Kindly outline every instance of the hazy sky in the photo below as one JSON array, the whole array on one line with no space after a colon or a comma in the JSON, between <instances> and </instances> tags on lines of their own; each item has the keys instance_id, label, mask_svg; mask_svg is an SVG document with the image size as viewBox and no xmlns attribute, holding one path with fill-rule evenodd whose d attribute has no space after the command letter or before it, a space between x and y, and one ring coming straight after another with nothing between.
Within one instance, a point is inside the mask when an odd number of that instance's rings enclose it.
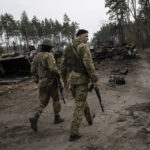
<instances>
[{"instance_id":1,"label":"hazy sky","mask_svg":"<svg viewBox=\"0 0 150 150\"><path fill-rule=\"evenodd\" d=\"M62 23L64 14L66 13L71 20L71 21L75 21L80 24L79 25L80 28L83 28L88 30L90 34L90 38L91 38L93 33L100 29L100 27L104 22L108 20L108 16L106 16L105 1L106 0L0 0L0 14L8 13L13 15L15 19L20 19L21 14L24 10L26 11L29 18L30 19L35 15L36 15L38 19L50 18L53 20L57 19L60 23Z\"/></svg>"}]
</instances>

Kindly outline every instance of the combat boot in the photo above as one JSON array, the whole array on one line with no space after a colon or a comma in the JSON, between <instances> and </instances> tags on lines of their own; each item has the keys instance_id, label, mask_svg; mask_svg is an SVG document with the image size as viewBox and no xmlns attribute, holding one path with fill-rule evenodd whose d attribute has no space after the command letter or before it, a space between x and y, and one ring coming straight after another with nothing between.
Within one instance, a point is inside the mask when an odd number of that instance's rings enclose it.
<instances>
[{"instance_id":1,"label":"combat boot","mask_svg":"<svg viewBox=\"0 0 150 150\"><path fill-rule=\"evenodd\" d=\"M31 122L31 127L33 130L33 131L37 132L38 131L37 124L39 116L40 115L36 113L34 116L35 117L29 118L30 124Z\"/></svg>"},{"instance_id":2,"label":"combat boot","mask_svg":"<svg viewBox=\"0 0 150 150\"><path fill-rule=\"evenodd\" d=\"M80 139L82 135L78 134L73 134L75 135L70 135L69 141L74 141L79 139L79 137Z\"/></svg>"},{"instance_id":3,"label":"combat boot","mask_svg":"<svg viewBox=\"0 0 150 150\"><path fill-rule=\"evenodd\" d=\"M59 123L64 122L64 119L62 118L58 115L56 116L55 116L54 120L54 124L58 124Z\"/></svg>"}]
</instances>

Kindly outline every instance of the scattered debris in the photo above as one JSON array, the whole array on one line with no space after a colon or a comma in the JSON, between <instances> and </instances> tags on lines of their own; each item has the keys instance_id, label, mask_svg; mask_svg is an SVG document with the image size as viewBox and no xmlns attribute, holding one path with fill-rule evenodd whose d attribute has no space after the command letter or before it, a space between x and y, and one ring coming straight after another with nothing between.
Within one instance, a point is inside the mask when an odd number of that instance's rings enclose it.
<instances>
[{"instance_id":1,"label":"scattered debris","mask_svg":"<svg viewBox=\"0 0 150 150\"><path fill-rule=\"evenodd\" d=\"M25 91L27 89L24 87L22 87L22 91Z\"/></svg>"},{"instance_id":2,"label":"scattered debris","mask_svg":"<svg viewBox=\"0 0 150 150\"><path fill-rule=\"evenodd\" d=\"M145 128L148 133L150 133L150 128Z\"/></svg>"},{"instance_id":3,"label":"scattered debris","mask_svg":"<svg viewBox=\"0 0 150 150\"><path fill-rule=\"evenodd\" d=\"M139 103L137 104L132 106L126 109L133 112L134 111L139 111L150 112L150 103Z\"/></svg>"},{"instance_id":4,"label":"scattered debris","mask_svg":"<svg viewBox=\"0 0 150 150\"><path fill-rule=\"evenodd\" d=\"M126 83L124 78L116 75L110 75L109 79L109 83L112 85L118 84L116 85L122 85Z\"/></svg>"},{"instance_id":5,"label":"scattered debris","mask_svg":"<svg viewBox=\"0 0 150 150\"><path fill-rule=\"evenodd\" d=\"M120 74L127 75L129 71L128 69L122 69L121 71L120 69Z\"/></svg>"},{"instance_id":6,"label":"scattered debris","mask_svg":"<svg viewBox=\"0 0 150 150\"><path fill-rule=\"evenodd\" d=\"M34 87L35 90L39 88L38 87L36 84Z\"/></svg>"},{"instance_id":7,"label":"scattered debris","mask_svg":"<svg viewBox=\"0 0 150 150\"><path fill-rule=\"evenodd\" d=\"M111 74L120 75L127 75L129 71L130 70L126 68L122 68L120 69L115 69L111 71Z\"/></svg>"},{"instance_id":8,"label":"scattered debris","mask_svg":"<svg viewBox=\"0 0 150 150\"><path fill-rule=\"evenodd\" d=\"M117 121L118 122L122 122L127 121L127 119L124 115L124 117L120 117Z\"/></svg>"}]
</instances>

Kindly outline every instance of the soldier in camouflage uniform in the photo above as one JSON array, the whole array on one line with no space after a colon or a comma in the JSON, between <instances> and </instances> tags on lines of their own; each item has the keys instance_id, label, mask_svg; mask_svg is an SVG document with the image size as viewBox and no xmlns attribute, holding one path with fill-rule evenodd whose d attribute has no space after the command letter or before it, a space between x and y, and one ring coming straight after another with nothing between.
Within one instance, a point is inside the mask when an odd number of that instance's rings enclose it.
<instances>
[{"instance_id":1,"label":"soldier in camouflage uniform","mask_svg":"<svg viewBox=\"0 0 150 150\"><path fill-rule=\"evenodd\" d=\"M71 125L71 129L69 141L73 141L78 139L82 136L79 133L79 127L81 123L83 114L85 115L87 122L88 120L89 125L92 125L93 121L93 117L91 115L90 110L86 101L87 96L88 92L88 83L91 81L93 83L94 87L98 87L97 79L98 81L98 77L95 71L95 69L91 55L89 48L86 44L86 43L88 39L88 31L83 29L78 31L76 35L78 37L73 42L68 45L64 51L61 67L61 73L65 88L68 88L70 83L72 94L75 100L75 105L72 123Z\"/></svg>"},{"instance_id":2,"label":"soldier in camouflage uniform","mask_svg":"<svg viewBox=\"0 0 150 150\"><path fill-rule=\"evenodd\" d=\"M44 109L48 104L50 97L53 99L53 108L55 117L54 118L54 123L56 124L64 121L65 120L61 118L59 114L61 107L61 105L59 101L59 89L56 82L56 78L60 78L60 74L57 68L53 54L50 50L52 49L53 45L53 44L49 39L45 39L42 44L41 47L41 52L39 52L34 58L31 67L31 72L35 77L37 81L37 77L38 79L39 89L39 93L40 105L37 107L36 112L33 118L30 118L29 120L31 124L31 128L35 131L37 131L37 122L39 117L43 111Z\"/></svg>"}]
</instances>

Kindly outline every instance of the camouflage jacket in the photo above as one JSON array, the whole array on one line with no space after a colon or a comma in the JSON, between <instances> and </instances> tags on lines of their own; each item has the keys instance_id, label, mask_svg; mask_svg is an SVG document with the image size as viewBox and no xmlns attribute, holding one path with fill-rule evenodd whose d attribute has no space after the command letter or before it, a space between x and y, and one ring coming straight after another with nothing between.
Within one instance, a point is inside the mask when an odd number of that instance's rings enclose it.
<instances>
[{"instance_id":1,"label":"camouflage jacket","mask_svg":"<svg viewBox=\"0 0 150 150\"><path fill-rule=\"evenodd\" d=\"M79 40L74 40L73 43L68 45L65 49L63 55L61 66L61 72L62 78L65 83L67 82L71 84L82 84L90 82L90 79L92 82L96 82L98 79L98 77L96 73L94 65L91 54L89 47L86 44ZM74 49L80 58L77 58L77 57L73 51L73 47Z\"/></svg>"},{"instance_id":2,"label":"camouflage jacket","mask_svg":"<svg viewBox=\"0 0 150 150\"><path fill-rule=\"evenodd\" d=\"M32 63L31 66L31 72L34 76L35 75L37 74L39 79L41 78L45 78L45 77L53 79L57 76L55 75L59 75L59 72L56 65L55 59L52 52L39 52L34 58Z\"/></svg>"}]
</instances>

